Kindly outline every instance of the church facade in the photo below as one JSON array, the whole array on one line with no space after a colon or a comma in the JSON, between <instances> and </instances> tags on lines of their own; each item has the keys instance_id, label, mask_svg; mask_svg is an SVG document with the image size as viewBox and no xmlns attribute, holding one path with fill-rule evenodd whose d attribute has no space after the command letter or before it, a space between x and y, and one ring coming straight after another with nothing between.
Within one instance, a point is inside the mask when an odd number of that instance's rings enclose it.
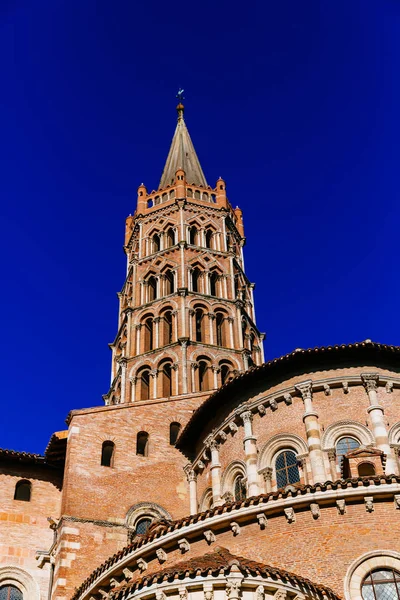
<instances>
[{"instance_id":1,"label":"church facade","mask_svg":"<svg viewBox=\"0 0 400 600\"><path fill-rule=\"evenodd\" d=\"M111 384L102 406L70 411L67 430L53 434L43 455L0 449L0 600L326 600L400 600L400 347L383 345L368 340L355 344L296 351L264 363L263 334L257 329L252 284L246 276L243 259L244 229L241 209L231 207L222 178L213 189L207 183L186 126L183 105L178 105L178 122L158 190L149 193L144 185L139 186L136 211L126 219L124 248L127 261L126 277L119 295L118 331L110 346L112 353Z\"/></svg>"}]
</instances>

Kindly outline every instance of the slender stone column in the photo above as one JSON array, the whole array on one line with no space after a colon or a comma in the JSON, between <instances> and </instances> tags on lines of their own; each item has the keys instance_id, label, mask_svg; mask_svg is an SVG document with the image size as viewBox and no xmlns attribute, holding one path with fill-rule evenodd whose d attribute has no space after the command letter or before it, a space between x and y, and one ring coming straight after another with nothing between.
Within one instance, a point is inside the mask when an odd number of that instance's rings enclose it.
<instances>
[{"instance_id":1,"label":"slender stone column","mask_svg":"<svg viewBox=\"0 0 400 600\"><path fill-rule=\"evenodd\" d=\"M136 338L136 355L139 355L140 353L140 334L141 324L137 324L136 326L135 324Z\"/></svg>"},{"instance_id":2,"label":"slender stone column","mask_svg":"<svg viewBox=\"0 0 400 600\"><path fill-rule=\"evenodd\" d=\"M126 348L127 356L130 357L131 355L131 351L132 331L132 313L130 309L127 312L127 339Z\"/></svg>"},{"instance_id":3,"label":"slender stone column","mask_svg":"<svg viewBox=\"0 0 400 600\"><path fill-rule=\"evenodd\" d=\"M143 255L143 240L142 233L143 225L141 221L139 221L139 240L138 244L139 252L139 257L140 259Z\"/></svg>"},{"instance_id":4,"label":"slender stone column","mask_svg":"<svg viewBox=\"0 0 400 600\"><path fill-rule=\"evenodd\" d=\"M197 493L197 473L192 469L190 464L184 468L189 484L190 508L190 514L192 515L196 514L198 510Z\"/></svg>"},{"instance_id":5,"label":"slender stone column","mask_svg":"<svg viewBox=\"0 0 400 600\"><path fill-rule=\"evenodd\" d=\"M137 377L130 377L129 379L131 386L131 395L130 400L131 402L135 402L136 396L136 387Z\"/></svg>"},{"instance_id":6,"label":"slender stone column","mask_svg":"<svg viewBox=\"0 0 400 600\"><path fill-rule=\"evenodd\" d=\"M197 362L192 362L191 365L191 378L192 392L195 392L196 390L196 381L195 372L198 367L199 366Z\"/></svg>"},{"instance_id":7,"label":"slender stone column","mask_svg":"<svg viewBox=\"0 0 400 600\"><path fill-rule=\"evenodd\" d=\"M155 325L155 348L159 348L160 346L160 342L159 344L160 338L160 334L159 336L160 330L159 332L160 326L160 322L161 318L159 317L155 317L153 320L153 321Z\"/></svg>"},{"instance_id":8,"label":"slender stone column","mask_svg":"<svg viewBox=\"0 0 400 600\"><path fill-rule=\"evenodd\" d=\"M239 343L239 348L244 348L244 344L242 328L241 315L242 317L241 308L242 305L240 301L236 303L237 324L238 337Z\"/></svg>"},{"instance_id":9,"label":"slender stone column","mask_svg":"<svg viewBox=\"0 0 400 600\"><path fill-rule=\"evenodd\" d=\"M229 325L230 341L230 347L233 348L234 348L234 336L233 325L234 321L233 317L228 317L227 320Z\"/></svg>"},{"instance_id":10,"label":"slender stone column","mask_svg":"<svg viewBox=\"0 0 400 600\"><path fill-rule=\"evenodd\" d=\"M265 485L265 489L266 493L270 493L272 490L272 477L273 471L272 467L264 467L260 472L262 475L264 479Z\"/></svg>"},{"instance_id":11,"label":"slender stone column","mask_svg":"<svg viewBox=\"0 0 400 600\"><path fill-rule=\"evenodd\" d=\"M336 450L335 448L331 448L327 450L330 468L332 481L336 481L338 478L337 468L336 457Z\"/></svg>"},{"instance_id":12,"label":"slender stone column","mask_svg":"<svg viewBox=\"0 0 400 600\"><path fill-rule=\"evenodd\" d=\"M252 427L252 422L253 416L250 410L240 413L240 418L242 419L244 426L244 447L246 467L246 472L249 496L254 496L259 495L260 492L258 483L257 462L257 453L256 438L253 434Z\"/></svg>"},{"instance_id":13,"label":"slender stone column","mask_svg":"<svg viewBox=\"0 0 400 600\"><path fill-rule=\"evenodd\" d=\"M120 401L121 403L125 403L125 399L126 379L126 374L127 362L126 360L122 360L120 361L121 371L121 394Z\"/></svg>"},{"instance_id":14,"label":"slender stone column","mask_svg":"<svg viewBox=\"0 0 400 600\"><path fill-rule=\"evenodd\" d=\"M309 483L308 479L307 462L307 455L297 455L297 458L299 462L303 476L305 486Z\"/></svg>"},{"instance_id":15,"label":"slender stone column","mask_svg":"<svg viewBox=\"0 0 400 600\"><path fill-rule=\"evenodd\" d=\"M219 447L216 441L210 436L205 440L205 446L210 450L211 454L211 477L212 485L213 501L213 505L218 505L222 504L221 491L221 465L219 459Z\"/></svg>"},{"instance_id":16,"label":"slender stone column","mask_svg":"<svg viewBox=\"0 0 400 600\"><path fill-rule=\"evenodd\" d=\"M311 466L314 484L324 482L326 479L324 460L321 444L321 438L318 420L318 413L313 410L312 397L312 383L310 380L295 386L296 390L300 392L304 403L305 411L303 418L305 426Z\"/></svg>"},{"instance_id":17,"label":"slender stone column","mask_svg":"<svg viewBox=\"0 0 400 600\"><path fill-rule=\"evenodd\" d=\"M368 394L370 405L367 410L367 412L370 416L373 433L375 440L376 446L386 454L386 464L385 468L386 474L396 474L398 473L396 461L389 443L387 431L384 418L384 410L379 402L377 394L377 388L379 380L379 375L375 373L365 373L360 375L364 386Z\"/></svg>"},{"instance_id":18,"label":"slender stone column","mask_svg":"<svg viewBox=\"0 0 400 600\"><path fill-rule=\"evenodd\" d=\"M188 338L179 338L179 343L181 344L182 352L182 392L183 394L188 393L188 387L187 360L187 350Z\"/></svg>"},{"instance_id":19,"label":"slender stone column","mask_svg":"<svg viewBox=\"0 0 400 600\"><path fill-rule=\"evenodd\" d=\"M188 311L189 317L189 337L192 341L193 340L195 339L193 333L193 323L195 311L193 309L189 309Z\"/></svg>"},{"instance_id":20,"label":"slender stone column","mask_svg":"<svg viewBox=\"0 0 400 600\"><path fill-rule=\"evenodd\" d=\"M157 380L158 370L156 369L154 369L150 371L150 376L151 376L153 380L152 393L152 399L157 398Z\"/></svg>"},{"instance_id":21,"label":"slender stone column","mask_svg":"<svg viewBox=\"0 0 400 600\"><path fill-rule=\"evenodd\" d=\"M218 380L218 375L220 372L220 367L214 365L212 366L213 376L213 385L214 389L217 389L219 387Z\"/></svg>"},{"instance_id":22,"label":"slender stone column","mask_svg":"<svg viewBox=\"0 0 400 600\"><path fill-rule=\"evenodd\" d=\"M215 342L214 341L215 337L214 333L215 323L215 314L211 312L209 314L208 312L209 322L209 335L210 333L209 343L212 344L217 343Z\"/></svg>"}]
</instances>

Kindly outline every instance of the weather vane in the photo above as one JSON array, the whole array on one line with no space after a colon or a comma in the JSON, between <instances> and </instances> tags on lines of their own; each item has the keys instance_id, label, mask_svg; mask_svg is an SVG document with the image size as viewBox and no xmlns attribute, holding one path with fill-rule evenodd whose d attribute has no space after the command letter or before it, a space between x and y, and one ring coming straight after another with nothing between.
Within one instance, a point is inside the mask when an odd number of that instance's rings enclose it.
<instances>
[{"instance_id":1,"label":"weather vane","mask_svg":"<svg viewBox=\"0 0 400 600\"><path fill-rule=\"evenodd\" d=\"M176 97L180 103L185 99L183 95L184 93L184 89L180 88L179 88L178 92L176 96Z\"/></svg>"}]
</instances>

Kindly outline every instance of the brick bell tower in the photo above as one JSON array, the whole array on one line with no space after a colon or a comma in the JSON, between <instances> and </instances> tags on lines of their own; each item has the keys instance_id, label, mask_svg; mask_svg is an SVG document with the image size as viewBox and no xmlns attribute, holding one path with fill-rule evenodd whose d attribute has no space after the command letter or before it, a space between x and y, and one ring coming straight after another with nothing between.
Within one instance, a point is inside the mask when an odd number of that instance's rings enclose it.
<instances>
[{"instance_id":1,"label":"brick bell tower","mask_svg":"<svg viewBox=\"0 0 400 600\"><path fill-rule=\"evenodd\" d=\"M134 215L127 217L124 248L127 258L127 275L119 296L119 320L117 336L112 344L112 379L109 392L104 396L105 404L117 404L203 392L218 388L238 373L263 362L262 334L258 331L255 321L253 294L254 285L248 281L244 271L243 248L245 242L242 212L237 206L234 210L227 199L224 179L219 178L213 190L207 183L184 120L184 107L180 102L177 107L178 121L158 190L148 193L143 183L138 189L137 207Z\"/></svg>"}]
</instances>

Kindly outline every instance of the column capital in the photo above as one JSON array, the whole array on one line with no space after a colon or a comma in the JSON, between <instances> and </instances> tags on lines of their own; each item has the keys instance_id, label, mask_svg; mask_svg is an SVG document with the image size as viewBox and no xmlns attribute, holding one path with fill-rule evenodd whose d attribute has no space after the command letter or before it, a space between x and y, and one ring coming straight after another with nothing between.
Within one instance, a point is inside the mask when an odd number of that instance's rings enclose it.
<instances>
[{"instance_id":1,"label":"column capital","mask_svg":"<svg viewBox=\"0 0 400 600\"><path fill-rule=\"evenodd\" d=\"M158 373L158 369L151 369L149 373L151 377L155 378L156 377Z\"/></svg>"},{"instance_id":2,"label":"column capital","mask_svg":"<svg viewBox=\"0 0 400 600\"><path fill-rule=\"evenodd\" d=\"M336 453L336 448L329 448L328 450L327 448L328 459L335 462L337 454Z\"/></svg>"},{"instance_id":3,"label":"column capital","mask_svg":"<svg viewBox=\"0 0 400 600\"><path fill-rule=\"evenodd\" d=\"M205 440L204 444L206 448L208 448L211 450L217 450L219 449L219 445L212 435L210 434Z\"/></svg>"},{"instance_id":4,"label":"column capital","mask_svg":"<svg viewBox=\"0 0 400 600\"><path fill-rule=\"evenodd\" d=\"M313 381L309 380L295 385L295 389L301 394L303 400L310 399L312 399L312 382Z\"/></svg>"},{"instance_id":5,"label":"column capital","mask_svg":"<svg viewBox=\"0 0 400 600\"><path fill-rule=\"evenodd\" d=\"M272 479L272 475L273 471L272 467L266 467L262 469L259 472L263 477L265 481L271 481Z\"/></svg>"},{"instance_id":6,"label":"column capital","mask_svg":"<svg viewBox=\"0 0 400 600\"><path fill-rule=\"evenodd\" d=\"M184 467L184 471L186 475L188 482L195 481L197 480L197 473L194 471L193 466L193 465L189 463Z\"/></svg>"},{"instance_id":7,"label":"column capital","mask_svg":"<svg viewBox=\"0 0 400 600\"><path fill-rule=\"evenodd\" d=\"M239 417L242 419L243 423L251 423L253 419L253 415L251 411L250 410L239 413Z\"/></svg>"},{"instance_id":8,"label":"column capital","mask_svg":"<svg viewBox=\"0 0 400 600\"><path fill-rule=\"evenodd\" d=\"M365 388L368 393L377 390L377 388L379 380L379 375L376 373L362 373L361 376L361 380Z\"/></svg>"}]
</instances>

